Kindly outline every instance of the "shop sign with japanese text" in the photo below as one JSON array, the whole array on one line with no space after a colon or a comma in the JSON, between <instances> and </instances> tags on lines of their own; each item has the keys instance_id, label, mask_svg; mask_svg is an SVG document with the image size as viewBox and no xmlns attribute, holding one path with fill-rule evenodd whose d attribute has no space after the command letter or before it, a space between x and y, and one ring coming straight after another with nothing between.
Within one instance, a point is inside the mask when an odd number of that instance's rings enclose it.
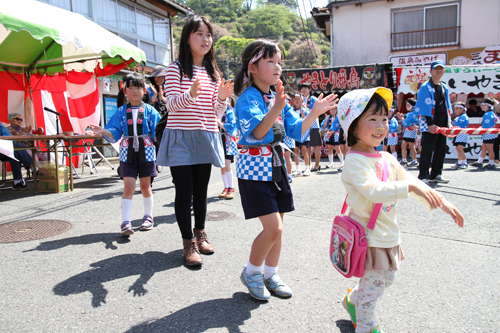
<instances>
[{"instance_id":1,"label":"shop sign with japanese text","mask_svg":"<svg viewBox=\"0 0 500 333\"><path fill-rule=\"evenodd\" d=\"M486 94L491 93L495 94L500 93L500 65L481 65L479 66L447 66L444 76L440 79L447 84L451 92L458 93L470 93L477 94L482 93ZM416 94L420 85L429 79L430 73L430 68L426 66L417 68L407 67L402 68L398 89L398 92Z\"/></svg>"},{"instance_id":2,"label":"shop sign with japanese text","mask_svg":"<svg viewBox=\"0 0 500 333\"><path fill-rule=\"evenodd\" d=\"M369 88L379 86L387 86L387 71L392 72L392 64L379 64L377 65L353 66L312 69L283 70L283 76L288 86L286 90L297 91L300 84L306 83L310 83L313 91L317 93L343 92L361 88Z\"/></svg>"}]
</instances>

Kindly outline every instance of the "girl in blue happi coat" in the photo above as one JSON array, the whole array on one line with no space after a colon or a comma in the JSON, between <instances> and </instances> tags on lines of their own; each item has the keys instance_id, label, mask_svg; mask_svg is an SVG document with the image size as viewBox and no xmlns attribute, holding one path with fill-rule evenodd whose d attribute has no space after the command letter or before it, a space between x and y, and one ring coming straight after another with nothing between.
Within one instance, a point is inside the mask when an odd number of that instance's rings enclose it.
<instances>
[{"instance_id":1,"label":"girl in blue happi coat","mask_svg":"<svg viewBox=\"0 0 500 333\"><path fill-rule=\"evenodd\" d=\"M281 64L283 51L274 41L258 40L248 45L242 53L242 67L235 80L235 93L240 94L235 109L240 137L239 143L243 146L238 156L237 165L237 177L244 213L246 219L258 217L264 229L254 240L248 262L241 275L241 280L255 299L266 300L270 298L270 290L280 297L291 297L292 291L277 274L282 242L283 214L294 210L292 194L285 170L281 142L286 135L298 141L302 141L301 135L308 130L319 115L333 108L336 103L336 94L324 98L321 94L307 118L302 119L287 105L283 84L279 79L282 73ZM271 92L270 87L276 84L276 93Z\"/></svg>"},{"instance_id":2,"label":"girl in blue happi coat","mask_svg":"<svg viewBox=\"0 0 500 333\"><path fill-rule=\"evenodd\" d=\"M418 166L417 156L417 152L415 147L415 143L417 135L418 130L419 118L417 114L413 111L416 103L416 99L411 98L407 100L406 106L408 113L405 118L400 112L395 115L402 121L402 125L404 129L401 147L402 158L401 163L403 166L414 167ZM407 162L407 147L409 146L412 158L411 162Z\"/></svg>"},{"instance_id":3,"label":"girl in blue happi coat","mask_svg":"<svg viewBox=\"0 0 500 333\"><path fill-rule=\"evenodd\" d=\"M384 138L383 151L387 151L389 146L390 146L391 152L393 156L397 159L397 155L396 146L398 142L397 129L398 131L398 123L396 117L393 117L394 113L394 109L392 107L389 111L389 130L385 139Z\"/></svg>"},{"instance_id":4,"label":"girl in blue happi coat","mask_svg":"<svg viewBox=\"0 0 500 333\"><path fill-rule=\"evenodd\" d=\"M228 97L230 107L228 107L220 120L218 118L218 123L221 133L221 137L224 144L225 165L221 169L221 175L225 189L219 194L219 198L232 199L234 198L235 192L233 185L233 176L230 164L234 162L234 156L238 154L236 139L237 132L236 121L234 114L234 109L235 103L233 97Z\"/></svg>"},{"instance_id":5,"label":"girl in blue happi coat","mask_svg":"<svg viewBox=\"0 0 500 333\"><path fill-rule=\"evenodd\" d=\"M120 174L123 178L124 188L121 204L122 213L121 236L128 236L134 233L130 221L130 217L137 176L140 180L140 189L143 196L144 212L143 222L140 228L141 231L151 230L154 225L152 214L153 206L153 197L151 187L151 177L157 177L155 161L156 155L154 140L156 132L156 125L162 116L150 104L145 104L142 100L145 89L145 81L139 73L131 73L123 77L123 89L130 102L120 107L103 128L97 125L90 125L95 134L102 135L109 142L114 143L121 139L119 152L120 168Z\"/></svg>"},{"instance_id":6,"label":"girl in blue happi coat","mask_svg":"<svg viewBox=\"0 0 500 333\"><path fill-rule=\"evenodd\" d=\"M456 169L467 169L468 165L466 155L464 148L467 145L469 136L468 134L458 134L452 141L457 150L457 154L458 160L456 164L451 166L451 168ZM461 128L468 128L469 124L469 118L466 113L465 102L458 102L453 106L454 112L452 116L454 126Z\"/></svg>"}]
</instances>

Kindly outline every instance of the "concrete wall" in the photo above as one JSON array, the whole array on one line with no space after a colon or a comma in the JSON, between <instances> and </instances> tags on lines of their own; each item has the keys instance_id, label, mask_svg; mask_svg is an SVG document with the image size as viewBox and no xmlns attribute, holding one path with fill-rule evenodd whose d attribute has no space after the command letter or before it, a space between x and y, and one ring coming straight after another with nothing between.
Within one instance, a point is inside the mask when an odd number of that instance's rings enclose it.
<instances>
[{"instance_id":1,"label":"concrete wall","mask_svg":"<svg viewBox=\"0 0 500 333\"><path fill-rule=\"evenodd\" d=\"M396 0L394 1L379 1L364 3L360 6L352 5L332 7L333 29L334 66L340 66L381 62L388 62L388 55L396 55L413 54L420 52L438 51L465 48L483 47L500 44L500 0L459 0L461 32L460 46L426 49L419 49L391 52L391 28L392 23L391 10L403 9L409 7L447 3L454 3L447 0Z\"/></svg>"}]
</instances>

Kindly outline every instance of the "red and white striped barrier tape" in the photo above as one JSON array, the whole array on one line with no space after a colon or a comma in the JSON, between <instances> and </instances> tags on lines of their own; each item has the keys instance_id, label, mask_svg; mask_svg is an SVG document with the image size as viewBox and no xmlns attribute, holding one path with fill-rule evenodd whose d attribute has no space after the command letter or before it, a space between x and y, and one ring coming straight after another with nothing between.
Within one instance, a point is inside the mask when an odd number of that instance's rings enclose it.
<instances>
[{"instance_id":1,"label":"red and white striped barrier tape","mask_svg":"<svg viewBox=\"0 0 500 333\"><path fill-rule=\"evenodd\" d=\"M448 128L437 127L435 131L436 134L443 134L447 136L455 136L461 134L475 135L492 134L499 134L500 132L500 128L461 128L456 127Z\"/></svg>"}]
</instances>

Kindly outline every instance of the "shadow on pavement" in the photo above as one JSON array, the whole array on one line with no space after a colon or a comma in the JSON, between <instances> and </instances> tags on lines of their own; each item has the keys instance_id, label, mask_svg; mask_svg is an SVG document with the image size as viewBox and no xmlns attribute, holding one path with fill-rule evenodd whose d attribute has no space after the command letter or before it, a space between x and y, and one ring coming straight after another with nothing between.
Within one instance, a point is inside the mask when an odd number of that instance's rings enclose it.
<instances>
[{"instance_id":1,"label":"shadow on pavement","mask_svg":"<svg viewBox=\"0 0 500 333\"><path fill-rule=\"evenodd\" d=\"M337 320L336 323L336 325L339 329L341 333L355 333L355 330L353 325L351 321L347 320Z\"/></svg>"},{"instance_id":2,"label":"shadow on pavement","mask_svg":"<svg viewBox=\"0 0 500 333\"><path fill-rule=\"evenodd\" d=\"M56 285L53 290L56 295L65 296L87 292L92 293L92 307L98 307L106 303L106 297L108 293L103 284L107 282L135 275L139 275L138 279L129 287L128 292L133 292L133 296L143 296L149 291L144 287L155 273L165 271L174 268L179 267L183 265L182 250L177 250L169 253L165 253L154 251L150 251L143 254L130 254L122 255L107 259L91 264L91 269L70 278Z\"/></svg>"},{"instance_id":3,"label":"shadow on pavement","mask_svg":"<svg viewBox=\"0 0 500 333\"><path fill-rule=\"evenodd\" d=\"M28 250L22 252L43 251L48 251L60 249L72 245L87 245L97 243L104 243L106 249L116 250L117 246L112 243L122 244L130 242L128 239L120 236L118 231L115 233L109 233L89 234L76 237L73 237L43 242L39 244L36 248Z\"/></svg>"},{"instance_id":4,"label":"shadow on pavement","mask_svg":"<svg viewBox=\"0 0 500 333\"><path fill-rule=\"evenodd\" d=\"M240 292L235 292L231 298L218 299L197 303L189 306L160 319L153 321L144 322L131 328L128 332L159 332L180 333L189 332L193 333L198 332L204 332L213 328L225 328L231 333L236 333L241 332L239 326L244 325L244 321L251 318L251 311L257 309L263 302L254 299L246 293Z\"/></svg>"}]
</instances>

